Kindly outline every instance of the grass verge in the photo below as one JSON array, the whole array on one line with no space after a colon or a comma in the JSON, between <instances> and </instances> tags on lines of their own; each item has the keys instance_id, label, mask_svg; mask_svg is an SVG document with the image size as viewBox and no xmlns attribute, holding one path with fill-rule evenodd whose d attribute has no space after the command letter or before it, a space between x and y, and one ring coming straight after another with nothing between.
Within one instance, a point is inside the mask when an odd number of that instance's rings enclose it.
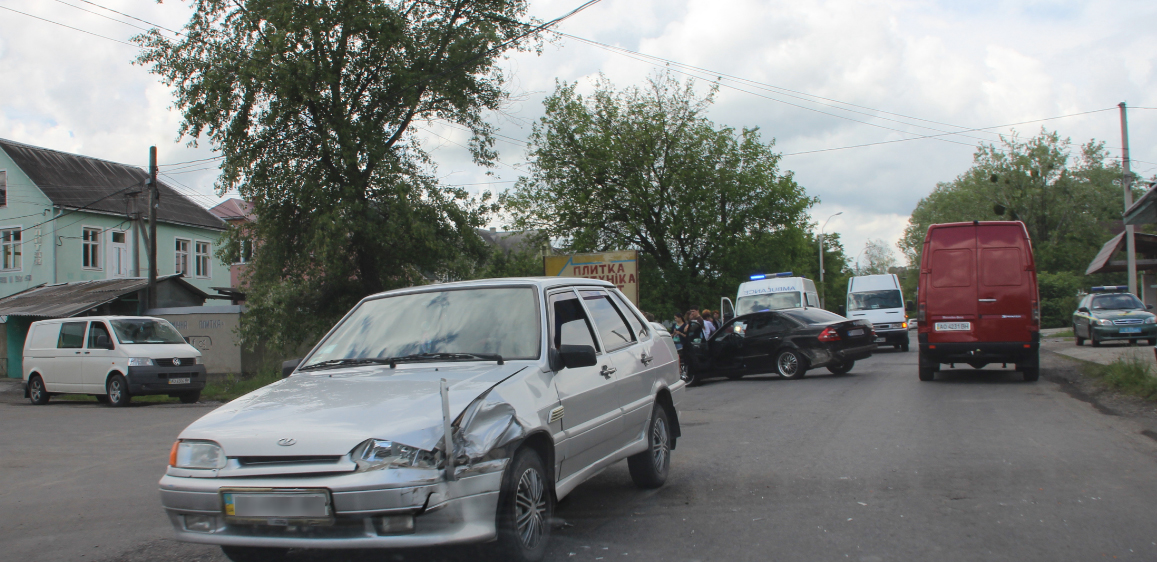
<instances>
[{"instance_id":1,"label":"grass verge","mask_svg":"<svg viewBox=\"0 0 1157 562\"><path fill-rule=\"evenodd\" d=\"M1042 337L1051 338L1072 338L1076 336L1072 330L1067 330L1057 333L1048 335Z\"/></svg>"},{"instance_id":2,"label":"grass verge","mask_svg":"<svg viewBox=\"0 0 1157 562\"><path fill-rule=\"evenodd\" d=\"M1104 384L1123 393L1136 396L1153 401L1157 401L1157 379L1148 361L1137 356L1126 356L1117 359L1107 365L1093 365L1089 367L1088 373L1099 380Z\"/></svg>"}]
</instances>

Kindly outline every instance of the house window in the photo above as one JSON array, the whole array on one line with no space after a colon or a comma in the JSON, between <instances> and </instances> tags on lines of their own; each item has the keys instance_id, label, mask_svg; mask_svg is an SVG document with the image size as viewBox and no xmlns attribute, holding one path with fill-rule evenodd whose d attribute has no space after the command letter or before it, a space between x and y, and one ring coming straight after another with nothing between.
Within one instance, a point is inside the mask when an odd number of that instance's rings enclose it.
<instances>
[{"instance_id":1,"label":"house window","mask_svg":"<svg viewBox=\"0 0 1157 562\"><path fill-rule=\"evenodd\" d=\"M252 257L252 242L247 239L241 239L240 244L239 259L238 263L247 263L251 261Z\"/></svg>"},{"instance_id":2,"label":"house window","mask_svg":"<svg viewBox=\"0 0 1157 562\"><path fill-rule=\"evenodd\" d=\"M196 254L195 259L196 277L210 277L210 243L207 242L197 241L195 245Z\"/></svg>"},{"instance_id":3,"label":"house window","mask_svg":"<svg viewBox=\"0 0 1157 562\"><path fill-rule=\"evenodd\" d=\"M7 206L7 180L6 171L0 171L0 206Z\"/></svg>"},{"instance_id":4,"label":"house window","mask_svg":"<svg viewBox=\"0 0 1157 562\"><path fill-rule=\"evenodd\" d=\"M100 252L100 241L101 229L85 227L82 230L82 267L88 269L101 269Z\"/></svg>"},{"instance_id":5,"label":"house window","mask_svg":"<svg viewBox=\"0 0 1157 562\"><path fill-rule=\"evenodd\" d=\"M8 271L21 270L21 229L17 228L0 230L0 270Z\"/></svg>"},{"instance_id":6,"label":"house window","mask_svg":"<svg viewBox=\"0 0 1157 562\"><path fill-rule=\"evenodd\" d=\"M176 239L175 244L175 273L189 275L190 244L190 240Z\"/></svg>"}]
</instances>

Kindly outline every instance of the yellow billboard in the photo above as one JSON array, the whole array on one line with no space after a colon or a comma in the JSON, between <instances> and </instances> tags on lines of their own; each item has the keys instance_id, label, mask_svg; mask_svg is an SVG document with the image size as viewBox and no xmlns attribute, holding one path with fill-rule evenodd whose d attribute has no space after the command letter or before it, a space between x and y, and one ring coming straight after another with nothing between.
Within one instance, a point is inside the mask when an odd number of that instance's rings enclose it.
<instances>
[{"instance_id":1,"label":"yellow billboard","mask_svg":"<svg viewBox=\"0 0 1157 562\"><path fill-rule=\"evenodd\" d=\"M544 272L546 276L587 278L604 280L613 283L633 303L638 307L638 256L635 250L582 254L544 256Z\"/></svg>"}]
</instances>

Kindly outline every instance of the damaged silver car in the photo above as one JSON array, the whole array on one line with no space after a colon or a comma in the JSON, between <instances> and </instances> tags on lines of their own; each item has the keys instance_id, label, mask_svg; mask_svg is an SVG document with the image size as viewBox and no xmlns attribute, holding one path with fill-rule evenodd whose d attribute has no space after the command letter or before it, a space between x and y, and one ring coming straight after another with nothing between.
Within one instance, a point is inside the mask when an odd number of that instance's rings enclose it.
<instances>
[{"instance_id":1,"label":"damaged silver car","mask_svg":"<svg viewBox=\"0 0 1157 562\"><path fill-rule=\"evenodd\" d=\"M544 557L555 503L607 466L626 458L635 484L650 489L664 484L680 429L676 407L684 391L673 342L663 326L651 323L612 285L599 280L545 278L488 280L436 285L388 292L366 298L350 311L300 363L287 365L288 377L222 406L185 428L171 450L169 466L160 483L161 500L180 540L219 545L232 561L279 560L291 549L398 548L490 541L501 559L531 561Z\"/></svg>"}]
</instances>

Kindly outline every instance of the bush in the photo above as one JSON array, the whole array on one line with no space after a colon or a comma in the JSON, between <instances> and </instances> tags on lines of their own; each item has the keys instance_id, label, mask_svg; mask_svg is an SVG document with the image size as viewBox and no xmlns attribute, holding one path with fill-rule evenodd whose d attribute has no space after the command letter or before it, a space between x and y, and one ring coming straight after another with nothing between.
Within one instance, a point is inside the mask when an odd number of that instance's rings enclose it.
<instances>
[{"instance_id":1,"label":"bush","mask_svg":"<svg viewBox=\"0 0 1157 562\"><path fill-rule=\"evenodd\" d=\"M1095 367L1091 374L1099 379L1108 386L1125 393L1141 397L1148 400L1157 400L1157 380L1147 359L1131 355L1116 359L1108 365Z\"/></svg>"},{"instance_id":2,"label":"bush","mask_svg":"<svg viewBox=\"0 0 1157 562\"><path fill-rule=\"evenodd\" d=\"M1043 328L1054 328L1070 326L1072 315L1076 308L1079 300L1077 295L1082 289L1087 281L1084 276L1070 272L1048 273L1038 273L1038 285L1040 297L1041 323Z\"/></svg>"}]
</instances>

